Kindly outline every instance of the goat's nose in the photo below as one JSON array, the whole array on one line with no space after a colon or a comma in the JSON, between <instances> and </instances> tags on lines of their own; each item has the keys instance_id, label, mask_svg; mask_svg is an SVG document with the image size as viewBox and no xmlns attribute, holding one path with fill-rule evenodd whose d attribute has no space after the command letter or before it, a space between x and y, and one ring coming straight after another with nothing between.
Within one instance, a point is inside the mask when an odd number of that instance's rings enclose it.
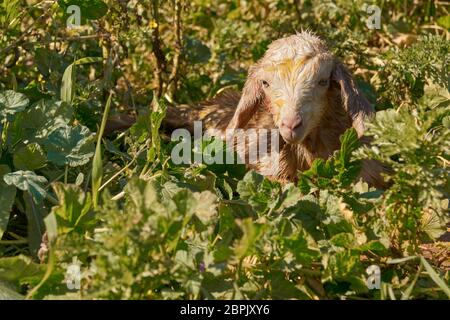
<instances>
[{"instance_id":1,"label":"goat's nose","mask_svg":"<svg viewBox=\"0 0 450 320\"><path fill-rule=\"evenodd\" d=\"M283 119L281 125L282 126L287 128L293 131L294 130L300 126L302 122L302 119L299 117L293 117L291 118Z\"/></svg>"}]
</instances>

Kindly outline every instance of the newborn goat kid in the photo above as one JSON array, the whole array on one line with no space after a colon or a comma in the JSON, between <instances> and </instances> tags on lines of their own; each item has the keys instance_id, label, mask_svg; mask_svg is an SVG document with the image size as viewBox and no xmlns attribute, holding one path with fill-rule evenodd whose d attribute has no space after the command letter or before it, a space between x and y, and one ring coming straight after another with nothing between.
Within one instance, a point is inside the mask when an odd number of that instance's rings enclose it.
<instances>
[{"instance_id":1,"label":"newborn goat kid","mask_svg":"<svg viewBox=\"0 0 450 320\"><path fill-rule=\"evenodd\" d=\"M191 127L194 120L201 120L206 129L239 129L260 128L269 129L278 128L281 138L279 155L279 164L275 166L270 155L259 160L252 168L283 182L296 180L298 170L307 170L316 158L328 158L340 145L339 138L347 128L353 126L360 137L364 134L364 119L374 113L370 104L358 89L347 69L336 59L319 38L307 32L303 32L273 42L258 63L251 67L241 96L234 92L225 92L213 100L196 107L186 106L170 109L166 121L169 127ZM374 161L366 161L363 165L361 177L370 184L379 187L383 185L380 175L382 167ZM250 140L249 144L258 142Z\"/></svg>"}]
</instances>

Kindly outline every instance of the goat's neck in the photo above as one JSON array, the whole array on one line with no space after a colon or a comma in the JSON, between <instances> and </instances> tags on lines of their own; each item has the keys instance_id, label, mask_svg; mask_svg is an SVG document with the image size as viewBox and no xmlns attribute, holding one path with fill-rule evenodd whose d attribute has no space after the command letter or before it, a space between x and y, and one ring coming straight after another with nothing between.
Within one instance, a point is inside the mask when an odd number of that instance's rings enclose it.
<instances>
[{"instance_id":1,"label":"goat's neck","mask_svg":"<svg viewBox=\"0 0 450 320\"><path fill-rule=\"evenodd\" d=\"M315 159L319 158L326 159L333 154L335 150L339 149L340 145L339 137L351 124L349 118L346 113L338 109L335 109L331 112L325 112L318 126L299 144L291 144L283 142L281 146L280 155L280 168L278 176L283 180L296 180L297 170L303 171L309 169Z\"/></svg>"}]
</instances>

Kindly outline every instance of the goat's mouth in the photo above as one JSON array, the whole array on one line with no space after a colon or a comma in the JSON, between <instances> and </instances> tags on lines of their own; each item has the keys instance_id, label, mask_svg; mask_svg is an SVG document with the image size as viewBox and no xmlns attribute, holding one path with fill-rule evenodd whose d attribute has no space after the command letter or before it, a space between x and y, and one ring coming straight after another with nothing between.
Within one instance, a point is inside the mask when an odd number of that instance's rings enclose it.
<instances>
[{"instance_id":1,"label":"goat's mouth","mask_svg":"<svg viewBox=\"0 0 450 320\"><path fill-rule=\"evenodd\" d=\"M305 137L305 126L300 126L292 130L284 127L279 128L280 134L283 139L286 143L293 144L301 144Z\"/></svg>"},{"instance_id":2,"label":"goat's mouth","mask_svg":"<svg viewBox=\"0 0 450 320\"><path fill-rule=\"evenodd\" d=\"M303 140L305 132L306 127L302 116L294 111L283 117L281 119L279 127L280 134L285 142L293 144L299 143Z\"/></svg>"}]
</instances>

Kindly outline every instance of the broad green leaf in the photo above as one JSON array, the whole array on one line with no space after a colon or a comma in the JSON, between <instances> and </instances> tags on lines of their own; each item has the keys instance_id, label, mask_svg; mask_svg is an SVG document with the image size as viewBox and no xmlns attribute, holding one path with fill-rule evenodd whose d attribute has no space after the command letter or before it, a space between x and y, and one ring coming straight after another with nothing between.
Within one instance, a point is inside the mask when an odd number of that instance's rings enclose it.
<instances>
[{"instance_id":1,"label":"broad green leaf","mask_svg":"<svg viewBox=\"0 0 450 320\"><path fill-rule=\"evenodd\" d=\"M0 92L0 120L8 118L10 121L12 116L18 112L25 110L29 103L28 98L24 94L16 92L11 90Z\"/></svg>"},{"instance_id":2,"label":"broad green leaf","mask_svg":"<svg viewBox=\"0 0 450 320\"><path fill-rule=\"evenodd\" d=\"M256 194L258 190L258 186L263 182L264 178L263 176L259 174L254 171L249 171L245 176L243 180L238 183L237 190L239 193L242 199L246 200L251 198L252 196Z\"/></svg>"},{"instance_id":3,"label":"broad green leaf","mask_svg":"<svg viewBox=\"0 0 450 320\"><path fill-rule=\"evenodd\" d=\"M302 199L302 195L299 188L297 188L294 184L290 183L284 186L283 187L283 191L280 205L277 210L280 210L294 206Z\"/></svg>"},{"instance_id":4,"label":"broad green leaf","mask_svg":"<svg viewBox=\"0 0 450 320\"><path fill-rule=\"evenodd\" d=\"M151 182L146 182L140 179L136 178L132 178L125 188L126 193L129 195L130 200L136 208L137 208L141 211L145 211L152 208L157 209L153 206L158 203L158 196L155 184Z\"/></svg>"},{"instance_id":5,"label":"broad green leaf","mask_svg":"<svg viewBox=\"0 0 450 320\"><path fill-rule=\"evenodd\" d=\"M215 174L208 170L204 170L204 171L198 173L194 173L187 178L185 182L186 182L186 187L192 188L196 191L207 190L214 192L216 187L216 183L217 177Z\"/></svg>"},{"instance_id":6,"label":"broad green leaf","mask_svg":"<svg viewBox=\"0 0 450 320\"><path fill-rule=\"evenodd\" d=\"M38 143L33 143L22 147L15 151L13 157L13 162L16 169L33 171L40 168L44 167L47 161L47 157Z\"/></svg>"},{"instance_id":7,"label":"broad green leaf","mask_svg":"<svg viewBox=\"0 0 450 320\"><path fill-rule=\"evenodd\" d=\"M351 224L345 218L340 208L342 203L341 199L326 190L322 190L319 197L319 200L321 208L326 211L325 217L323 218L324 228L327 232L330 237L336 234L343 233L341 232L352 233L353 228Z\"/></svg>"},{"instance_id":8,"label":"broad green leaf","mask_svg":"<svg viewBox=\"0 0 450 320\"><path fill-rule=\"evenodd\" d=\"M272 296L273 299L290 299L309 300L309 297L296 286L295 282L288 280L283 272L277 271L272 271L269 276Z\"/></svg>"},{"instance_id":9,"label":"broad green leaf","mask_svg":"<svg viewBox=\"0 0 450 320\"><path fill-rule=\"evenodd\" d=\"M363 268L359 257L359 253L353 252L350 250L346 250L331 254L327 256L327 260L326 269L323 276L322 281L339 280L350 280L350 276L354 275L354 274L362 276L362 272Z\"/></svg>"},{"instance_id":10,"label":"broad green leaf","mask_svg":"<svg viewBox=\"0 0 450 320\"><path fill-rule=\"evenodd\" d=\"M215 223L217 219L217 197L212 193L208 191L204 191L200 193L194 193L193 195L197 202L195 210L195 214L200 220L203 224L208 225Z\"/></svg>"},{"instance_id":11,"label":"broad green leaf","mask_svg":"<svg viewBox=\"0 0 450 320\"><path fill-rule=\"evenodd\" d=\"M53 207L51 213L55 215L59 230L63 233L67 233L73 231L79 232L80 234L84 233L91 222L93 217L92 215L91 208L92 203L90 194L85 194L79 187L70 185L66 186L60 183L55 183L53 187L60 203L58 206Z\"/></svg>"},{"instance_id":12,"label":"broad green leaf","mask_svg":"<svg viewBox=\"0 0 450 320\"><path fill-rule=\"evenodd\" d=\"M359 145L358 137L356 132L353 128L349 128L340 138L341 144L340 150L334 153L332 157L327 160L319 159L321 158L315 159L309 169L299 174L299 180L298 185L300 189L304 194L308 194L312 190L317 189L325 189L332 190L341 187L346 187L352 183L357 177L361 169L361 162L358 160L352 160L352 155Z\"/></svg>"},{"instance_id":13,"label":"broad green leaf","mask_svg":"<svg viewBox=\"0 0 450 320\"><path fill-rule=\"evenodd\" d=\"M234 150L230 150L230 148L227 148L226 143L221 139L212 137L205 138L204 136L202 143L201 151L194 150L194 155L199 154L203 159L206 168L210 171L220 176L226 175L230 178L241 179L245 176L247 170L244 164L232 163L227 163L226 158L231 156L234 159L238 159L239 155ZM215 158L221 160L225 163L219 163L215 161ZM219 154L221 158L216 158Z\"/></svg>"},{"instance_id":14,"label":"broad green leaf","mask_svg":"<svg viewBox=\"0 0 450 320\"><path fill-rule=\"evenodd\" d=\"M283 245L293 254L296 259L298 263L300 263L304 266L308 266L315 261L317 261L319 257L319 250L317 246L314 241L310 241L307 237L307 232L301 231L293 235L282 240Z\"/></svg>"},{"instance_id":15,"label":"broad green leaf","mask_svg":"<svg viewBox=\"0 0 450 320\"><path fill-rule=\"evenodd\" d=\"M18 255L20 256L0 258L0 279L14 284L19 284L28 283L32 280L36 280L40 279L43 275L45 271L45 266L33 262L31 258L23 255Z\"/></svg>"},{"instance_id":16,"label":"broad green leaf","mask_svg":"<svg viewBox=\"0 0 450 320\"><path fill-rule=\"evenodd\" d=\"M9 167L5 165L0 165L0 207L0 240L7 227L9 220L12 207L13 206L16 194L16 187L7 185L3 179L4 175L10 173Z\"/></svg>"},{"instance_id":17,"label":"broad green leaf","mask_svg":"<svg viewBox=\"0 0 450 320\"><path fill-rule=\"evenodd\" d=\"M48 182L45 177L36 175L33 171L17 171L16 172L5 174L3 178L7 185L14 186L23 191L28 191L32 195L34 199L38 202L42 200L46 197L47 193L41 185Z\"/></svg>"},{"instance_id":18,"label":"broad green leaf","mask_svg":"<svg viewBox=\"0 0 450 320\"><path fill-rule=\"evenodd\" d=\"M247 218L242 220L236 220L244 235L241 238L236 244L234 248L234 253L237 259L241 259L250 254L254 249L254 245L261 235L264 226L260 224L254 223L251 218Z\"/></svg>"},{"instance_id":19,"label":"broad green leaf","mask_svg":"<svg viewBox=\"0 0 450 320\"><path fill-rule=\"evenodd\" d=\"M281 193L281 186L278 182L270 181L254 171L249 171L244 177L237 185L237 189L242 199L247 201L253 208L257 213L262 213L270 209L275 208L279 201Z\"/></svg>"},{"instance_id":20,"label":"broad green leaf","mask_svg":"<svg viewBox=\"0 0 450 320\"><path fill-rule=\"evenodd\" d=\"M174 202L178 212L184 217L184 221L183 224L184 224L188 223L191 218L195 213L197 202L193 195L191 191L187 189L184 189L177 193L173 198L173 202Z\"/></svg>"},{"instance_id":21,"label":"broad green leaf","mask_svg":"<svg viewBox=\"0 0 450 320\"><path fill-rule=\"evenodd\" d=\"M63 102L50 99L42 99L16 116L14 122L10 123L8 132L7 141L8 145L13 146L20 142L25 145L29 143L37 142L41 144L47 137L49 133L57 127L62 126L66 126L72 119L73 108L68 104Z\"/></svg>"},{"instance_id":22,"label":"broad green leaf","mask_svg":"<svg viewBox=\"0 0 450 320\"><path fill-rule=\"evenodd\" d=\"M47 140L43 143L47 153L48 160L59 166L69 166L74 167L83 165L89 162L90 158L94 155L94 145L93 141L94 137L87 127L80 125L73 127L67 126L61 126L53 130L49 135Z\"/></svg>"},{"instance_id":23,"label":"broad green leaf","mask_svg":"<svg viewBox=\"0 0 450 320\"><path fill-rule=\"evenodd\" d=\"M301 226L311 235L316 239L320 239L324 237L324 231L322 227L321 228L322 211L317 199L312 196L306 196L299 200L295 205L285 209L283 214L287 216L292 215L294 216L292 218L295 223L301 223Z\"/></svg>"}]
</instances>

